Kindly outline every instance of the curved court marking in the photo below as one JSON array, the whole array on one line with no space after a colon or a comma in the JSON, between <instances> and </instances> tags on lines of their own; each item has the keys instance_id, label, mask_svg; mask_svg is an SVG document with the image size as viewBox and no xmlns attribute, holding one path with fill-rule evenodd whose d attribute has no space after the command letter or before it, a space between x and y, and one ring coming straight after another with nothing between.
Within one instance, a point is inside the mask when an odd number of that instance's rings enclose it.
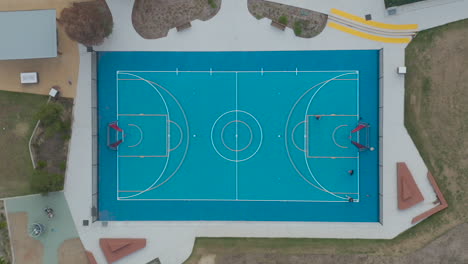
<instances>
[{"instance_id":1,"label":"curved court marking","mask_svg":"<svg viewBox=\"0 0 468 264\"><path fill-rule=\"evenodd\" d=\"M150 191L158 188L167 182L175 175L182 165L186 157L190 140L189 136L186 137L187 141L185 147L184 153L178 165L171 174L171 175L167 177L164 181L150 188L148 191ZM176 97L165 88L159 84L155 82L147 80L145 80L145 81L153 84L159 87L165 91L176 103L180 110L183 116L184 122L185 120L185 125L187 129L187 135L191 134L190 133L190 128L189 126L187 117L184 110L182 106L179 102Z\"/></svg>"},{"instance_id":2,"label":"curved court marking","mask_svg":"<svg viewBox=\"0 0 468 264\"><path fill-rule=\"evenodd\" d=\"M293 129L291 133L291 140L294 146L299 150L303 152L307 151L304 149L306 148L302 149L296 144L294 137L296 129L302 124L306 125L306 121L301 121L303 122L298 123ZM307 136L306 135L305 133L304 136L304 144L305 146L305 141Z\"/></svg>"},{"instance_id":3,"label":"curved court marking","mask_svg":"<svg viewBox=\"0 0 468 264\"><path fill-rule=\"evenodd\" d=\"M323 81L313 86L303 93L299 98L294 104L289 113L288 117L286 121L285 132L285 141L286 151L291 164L296 171L301 177L305 181L310 185L320 190L325 192L325 190L319 187L308 180L301 172L297 167L292 158L288 146L288 125L290 122L291 116L298 104L306 94L307 94L313 89L322 84L329 82L332 79L328 79L330 80ZM339 77L334 77L337 78Z\"/></svg>"},{"instance_id":4,"label":"curved court marking","mask_svg":"<svg viewBox=\"0 0 468 264\"><path fill-rule=\"evenodd\" d=\"M242 162L247 160L253 157L259 150L263 142L263 133L262 128L258 120L251 114L245 111L241 110L232 110L224 113L217 118L213 124L211 131L211 142L214 149L219 156L229 161L234 162ZM213 139L214 129L218 121L224 116L230 113L240 113L238 112L247 114L249 116L254 119L258 126L260 131L260 141L258 146L254 153L249 156L246 158L241 160L235 159L230 159L224 156L219 152L214 143L214 137Z\"/></svg>"},{"instance_id":5,"label":"curved court marking","mask_svg":"<svg viewBox=\"0 0 468 264\"><path fill-rule=\"evenodd\" d=\"M138 126L134 124L128 124L129 126L133 126L137 128L139 130L140 134L140 138L138 142L135 144L127 147L135 147L137 146L142 142L143 138L143 133L142 129Z\"/></svg>"},{"instance_id":6,"label":"curved court marking","mask_svg":"<svg viewBox=\"0 0 468 264\"><path fill-rule=\"evenodd\" d=\"M163 169L158 177L155 182L146 189L140 192L139 193L124 197L118 197L123 199L132 197L137 196L147 191L159 181L159 180L164 174L167 169L169 162L170 156L170 152L168 152L168 153L165 164L163 168ZM146 80L136 75L128 73L120 73L122 74L126 74L132 76L133 76L142 80L149 84L154 90L158 93L162 100L166 109L167 117L169 119L170 119L170 115L166 100L164 98L160 92L159 90Z\"/></svg>"},{"instance_id":7,"label":"curved court marking","mask_svg":"<svg viewBox=\"0 0 468 264\"><path fill-rule=\"evenodd\" d=\"M307 156L305 152L304 157L304 159L306 163L306 166L310 174L319 186L324 190L337 198L346 199L346 197L342 197L337 195L333 193L327 189L317 180L312 171L307 160ZM309 100L309 102L306 108L304 116L304 120L306 120L307 116L307 114L309 111L311 103L312 103L316 96L321 90L324 86L328 84L328 83L333 80L330 80L328 81L318 88L316 90L312 96ZM335 79L339 77L351 74L355 74L353 73L347 73L338 76L332 79Z\"/></svg>"},{"instance_id":8,"label":"curved court marking","mask_svg":"<svg viewBox=\"0 0 468 264\"><path fill-rule=\"evenodd\" d=\"M179 124L178 124L175 122L171 120L168 122L171 123L175 124L178 129L180 132L180 138L178 143L174 148L170 148L169 151L173 151L177 149L181 144L183 140L183 135L184 137L183 131ZM170 144L170 139L169 141L169 146ZM171 136L169 133L169 137Z\"/></svg>"},{"instance_id":9,"label":"curved court marking","mask_svg":"<svg viewBox=\"0 0 468 264\"><path fill-rule=\"evenodd\" d=\"M332 138L335 145L341 148L349 148L345 146L343 146L341 145L336 142L335 134L338 129L342 127L349 126L347 125L339 125L341 126L337 126L334 130L332 134Z\"/></svg>"},{"instance_id":10,"label":"curved court marking","mask_svg":"<svg viewBox=\"0 0 468 264\"><path fill-rule=\"evenodd\" d=\"M189 126L187 117L184 110L182 106L179 102L176 97L165 88L159 84L155 82L147 80L146 79L147 82L152 83L164 90L176 103L180 110L183 116L187 130L187 135L191 134L190 133L190 128ZM186 157L187 151L188 153L188 148L190 140L189 136L186 137L187 141L185 147L184 153L177 167L176 168L169 177L165 179L162 183L157 184L157 185L150 188L150 190L153 190L160 187L168 181L175 175L182 165Z\"/></svg>"},{"instance_id":11,"label":"curved court marking","mask_svg":"<svg viewBox=\"0 0 468 264\"><path fill-rule=\"evenodd\" d=\"M184 153L178 165L174 170L171 175L162 182L158 184L159 179L164 175L162 173L159 178L148 188L142 191L134 191L139 193L133 195L119 198L129 198L137 196L149 191L153 190L161 186L171 179L180 168L184 161L188 150L189 141L189 137L187 137L187 141ZM150 85L159 93L159 92L153 85L153 84L157 86L163 90L175 101L179 108L183 116L187 130L187 136L189 133L189 127L187 118L182 106L181 105L174 95L171 94L167 89L155 82L150 81L143 78L137 75L128 73L119 73L124 74L130 75L139 79L134 80L140 80L144 81ZM170 158L170 151L167 160L166 165L163 172L165 172L168 162ZM168 120L169 118L169 111L168 113Z\"/></svg>"},{"instance_id":12,"label":"curved court marking","mask_svg":"<svg viewBox=\"0 0 468 264\"><path fill-rule=\"evenodd\" d=\"M248 148L251 144L253 140L253 133L251 128L248 124L243 121L238 120L234 120L232 121L231 121L224 126L221 132L221 140L224 146L228 149L235 152L240 152ZM250 135L250 139L249 142L244 148L240 149L233 149L229 147L226 143L224 139L224 132L226 127L232 123L234 123L235 122L244 124L249 130ZM239 141L238 140L238 134L236 134L236 141ZM237 142L236 143L237 146ZM237 130L237 127L236 128Z\"/></svg>"},{"instance_id":13,"label":"curved court marking","mask_svg":"<svg viewBox=\"0 0 468 264\"><path fill-rule=\"evenodd\" d=\"M348 75L351 74L355 74L358 72L350 72L344 74L338 75L332 78L325 81L319 83L315 85L310 88L299 97L299 98L294 104L288 116L285 129L285 139L286 151L289 159L293 167L300 176L310 185L320 190L330 194L338 198L345 200L346 198L338 196L332 192L324 188L321 185L316 179L310 170L309 171L312 177L317 183L320 187L314 184L304 176L301 172L297 167L293 160L290 152L288 146L288 125L290 122L291 116L298 104L303 98L307 94L312 90L318 86L322 87L332 81L342 76ZM308 166L307 162L306 163Z\"/></svg>"},{"instance_id":14,"label":"curved court marking","mask_svg":"<svg viewBox=\"0 0 468 264\"><path fill-rule=\"evenodd\" d=\"M310 91L318 86L323 84L324 85L326 84L335 78L337 78L341 76L337 76L333 78L319 83L315 85L310 88L300 96L298 100L296 101L291 109L287 119L285 130L285 139L286 151L289 159L293 167L296 171L303 179L305 181L310 185L314 187L319 190L326 192L330 192L329 191L319 187L318 186L314 184L305 177L297 167L292 158L288 146L288 135L287 137L288 131L288 125L290 121L292 114L300 101L302 100L304 96L310 92Z\"/></svg>"}]
</instances>

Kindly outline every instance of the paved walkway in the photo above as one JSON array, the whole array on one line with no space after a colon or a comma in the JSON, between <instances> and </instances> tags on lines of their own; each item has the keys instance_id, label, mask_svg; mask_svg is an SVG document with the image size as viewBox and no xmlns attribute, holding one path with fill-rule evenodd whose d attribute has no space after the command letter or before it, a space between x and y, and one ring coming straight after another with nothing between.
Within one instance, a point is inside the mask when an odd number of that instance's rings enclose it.
<instances>
[{"instance_id":1,"label":"paved walkway","mask_svg":"<svg viewBox=\"0 0 468 264\"><path fill-rule=\"evenodd\" d=\"M171 30L166 38L154 40L145 40L136 33L131 24L131 16L133 1L108 1L115 23L113 33L105 43L95 50L110 51L213 51L298 50L345 49L383 49L384 64L383 71L382 101L383 111L382 148L385 152L382 159L381 184L382 223L325 223L229 222L110 222L106 228L98 222L86 227L82 225L82 220L91 220L91 180L91 100L90 96L91 76L91 56L80 46L81 62L77 96L75 101L73 130L65 189L65 194L71 208L74 220L85 247L93 252L98 262L103 264L104 257L99 248L98 241L101 237L139 237L148 239L147 247L136 254L116 263L144 263L158 256L164 264L180 264L190 255L195 237L325 237L348 238L392 238L412 226L411 218L433 207L432 202L436 199L435 194L426 177L427 169L403 124L404 110L404 77L396 74L396 67L404 65L404 44L388 44L371 41L347 34L332 28L327 28L317 37L310 39L296 38L291 30L280 31L270 26L270 21L266 19L257 20L247 11L247 0L223 0L221 9L217 16L207 22L194 21L191 28L182 32ZM304 6L317 11L328 12L332 6L357 15L372 13L376 20L388 23L396 23L384 15L383 1L367 0L357 5L348 0L324 1L313 1L292 0L279 2L286 2L299 6ZM406 161L426 201L410 209L403 211L397 210L396 162ZM425 21L415 19L404 23L418 23L424 25Z\"/></svg>"},{"instance_id":2,"label":"paved walkway","mask_svg":"<svg viewBox=\"0 0 468 264\"><path fill-rule=\"evenodd\" d=\"M300 0L271 0L274 2L296 6L313 10L328 14L332 8L337 8L344 11L363 17L367 14L371 14L373 20L386 23L399 24L419 24L419 28L422 30L467 18L468 0L427 0L394 8L396 11L396 15L389 15L385 7L383 0L363 0L357 1L341 0L327 0L329 1L313 0L306 1Z\"/></svg>"}]
</instances>

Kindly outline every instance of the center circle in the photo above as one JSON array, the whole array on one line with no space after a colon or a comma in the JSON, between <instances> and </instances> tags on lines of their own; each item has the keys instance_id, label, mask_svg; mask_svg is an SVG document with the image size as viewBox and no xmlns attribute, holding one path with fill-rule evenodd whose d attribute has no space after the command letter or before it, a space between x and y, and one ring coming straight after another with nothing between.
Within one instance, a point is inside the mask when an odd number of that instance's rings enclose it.
<instances>
[{"instance_id":1,"label":"center circle","mask_svg":"<svg viewBox=\"0 0 468 264\"><path fill-rule=\"evenodd\" d=\"M251 128L246 122L238 120L234 120L229 122L222 128L221 135L221 139L224 146L228 149L232 151L239 152L243 151L249 147L252 143L253 137L253 133Z\"/></svg>"},{"instance_id":2,"label":"center circle","mask_svg":"<svg viewBox=\"0 0 468 264\"><path fill-rule=\"evenodd\" d=\"M241 110L232 110L223 113L214 121L211 130L211 141L213 149L220 157L228 161L235 162L241 162L249 160L258 153L262 145L263 139L263 133L262 128L258 120L251 113Z\"/></svg>"}]
</instances>

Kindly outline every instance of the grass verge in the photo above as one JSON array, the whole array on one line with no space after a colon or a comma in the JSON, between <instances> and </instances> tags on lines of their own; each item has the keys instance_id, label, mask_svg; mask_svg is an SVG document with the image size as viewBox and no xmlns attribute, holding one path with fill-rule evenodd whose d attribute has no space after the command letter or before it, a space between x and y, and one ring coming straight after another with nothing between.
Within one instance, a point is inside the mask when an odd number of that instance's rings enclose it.
<instances>
[{"instance_id":1,"label":"grass verge","mask_svg":"<svg viewBox=\"0 0 468 264\"><path fill-rule=\"evenodd\" d=\"M46 96L0 91L0 183L0 197L5 197L29 194L31 193L29 182L33 171L28 148L28 142L36 122L34 115L47 100Z\"/></svg>"}]
</instances>

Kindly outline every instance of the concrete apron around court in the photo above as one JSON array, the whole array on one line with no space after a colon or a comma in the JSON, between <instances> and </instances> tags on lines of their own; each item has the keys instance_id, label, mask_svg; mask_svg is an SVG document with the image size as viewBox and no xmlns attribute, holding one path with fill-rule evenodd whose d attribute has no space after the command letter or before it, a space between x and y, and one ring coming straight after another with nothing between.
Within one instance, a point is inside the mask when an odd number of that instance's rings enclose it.
<instances>
[{"instance_id":1,"label":"concrete apron around court","mask_svg":"<svg viewBox=\"0 0 468 264\"><path fill-rule=\"evenodd\" d=\"M371 41L353 36L328 27L317 37L310 39L296 38L291 30L280 31L271 27L269 19L258 20L247 11L247 1L231 0L224 0L219 13L212 19L205 22L193 21L192 28L184 32L178 32L171 30L166 38L154 40L145 40L138 35L130 23L133 1L108 1L114 20L114 32L97 51L241 51L268 50L316 50L383 49L383 83L382 90L384 110L382 118L384 135L382 145L384 149L382 179L382 223L332 223L310 222L293 223L277 222L110 222L105 226L98 222L82 227L82 220L91 220L92 188L91 175L92 171L91 144L92 137L91 110L91 55L86 53L81 46L81 57L78 94L75 102L73 132L70 145L70 153L65 188L65 193L73 212L73 217L85 247L93 252L99 263L105 260L99 246L99 238L138 237L147 239L147 247L135 254L127 257L118 263L145 263L158 256L163 264L171 263L178 264L183 263L191 253L195 237L323 237L346 238L374 238L391 239L412 226L411 219L422 212L434 207L435 194L426 177L427 168L404 126L404 77L396 73L396 67L405 65L405 45L388 44ZM396 163L402 161L407 163L423 193L426 202L403 212L397 209ZM383 1L370 1L357 5L349 1L339 0L334 7L361 15L363 11L370 12L378 18L377 12L381 12L380 17L384 17ZM418 23L424 26L433 18L429 15L413 17L418 19L404 22ZM383 22L394 23L401 23L390 18ZM316 11L330 10L321 3L321 9ZM292 0L288 4L300 3Z\"/></svg>"}]
</instances>

